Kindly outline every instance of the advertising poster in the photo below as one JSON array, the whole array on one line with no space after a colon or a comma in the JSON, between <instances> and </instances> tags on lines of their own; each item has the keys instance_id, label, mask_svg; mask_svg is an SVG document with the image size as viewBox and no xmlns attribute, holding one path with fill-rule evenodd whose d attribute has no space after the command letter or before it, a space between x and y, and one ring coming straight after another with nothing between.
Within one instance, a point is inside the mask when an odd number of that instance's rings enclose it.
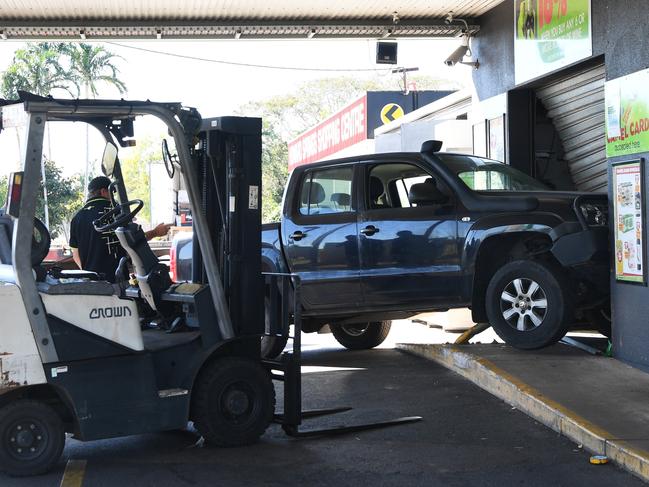
<instances>
[{"instance_id":1,"label":"advertising poster","mask_svg":"<svg viewBox=\"0 0 649 487\"><path fill-rule=\"evenodd\" d=\"M649 152L649 89L649 70L644 70L607 82L605 86L606 122L606 151L608 157L612 157Z\"/></svg>"},{"instance_id":2,"label":"advertising poster","mask_svg":"<svg viewBox=\"0 0 649 487\"><path fill-rule=\"evenodd\" d=\"M515 39L514 43L515 59L515 83L520 84L589 57L592 55L591 0L515 0Z\"/></svg>"},{"instance_id":3,"label":"advertising poster","mask_svg":"<svg viewBox=\"0 0 649 487\"><path fill-rule=\"evenodd\" d=\"M614 208L614 222L615 252L614 256L616 280L646 284L644 265L645 256L644 251L644 205L643 160L633 160L612 165L613 178Z\"/></svg>"},{"instance_id":4,"label":"advertising poster","mask_svg":"<svg viewBox=\"0 0 649 487\"><path fill-rule=\"evenodd\" d=\"M506 162L506 150L505 143L506 139L505 128L505 115L489 120L489 152L488 157L501 162Z\"/></svg>"}]
</instances>

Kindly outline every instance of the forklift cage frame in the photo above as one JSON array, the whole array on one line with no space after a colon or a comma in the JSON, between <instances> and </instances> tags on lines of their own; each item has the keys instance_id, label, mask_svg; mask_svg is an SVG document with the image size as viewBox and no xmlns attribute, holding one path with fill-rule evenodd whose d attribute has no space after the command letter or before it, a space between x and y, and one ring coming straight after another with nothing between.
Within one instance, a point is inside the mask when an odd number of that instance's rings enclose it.
<instances>
[{"instance_id":1,"label":"forklift cage frame","mask_svg":"<svg viewBox=\"0 0 649 487\"><path fill-rule=\"evenodd\" d=\"M197 172L190 150L194 137L199 130L200 115L193 109L183 108L179 103L167 103L90 100L56 100L21 93L22 103L8 104L2 107L2 128L15 127L25 124L27 135L22 164L24 172L20 201L20 213L16 221L12 245L13 271L20 290L43 363L58 362L58 357L47 323L44 307L40 299L32 269L30 246L17 244L21 242L29 242L33 233L36 207L36 197L41 179L41 164L45 123L51 121L85 122L97 128L108 142L113 142L116 131L111 129L115 120L131 120L137 116L151 115L164 122L175 142L179 166L183 176L192 208L200 208L200 191ZM194 211L195 231L203 258L203 263L218 321L219 330L224 340L233 339L235 335L217 262L215 251L210 242L207 220L201 211ZM119 196L122 203L128 199L123 184L119 184ZM122 182L121 170L117 161L115 177ZM116 136L121 147L129 144Z\"/></svg>"}]
</instances>

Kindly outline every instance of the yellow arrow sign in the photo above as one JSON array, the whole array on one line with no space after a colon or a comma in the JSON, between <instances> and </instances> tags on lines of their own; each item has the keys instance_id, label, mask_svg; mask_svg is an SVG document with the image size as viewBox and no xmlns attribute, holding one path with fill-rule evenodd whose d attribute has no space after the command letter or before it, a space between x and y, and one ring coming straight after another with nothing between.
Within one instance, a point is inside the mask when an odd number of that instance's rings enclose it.
<instances>
[{"instance_id":1,"label":"yellow arrow sign","mask_svg":"<svg viewBox=\"0 0 649 487\"><path fill-rule=\"evenodd\" d=\"M380 114L381 121L385 124L389 123L399 118L404 116L404 112L403 108L399 105L395 103L389 103L384 106L381 111Z\"/></svg>"}]
</instances>

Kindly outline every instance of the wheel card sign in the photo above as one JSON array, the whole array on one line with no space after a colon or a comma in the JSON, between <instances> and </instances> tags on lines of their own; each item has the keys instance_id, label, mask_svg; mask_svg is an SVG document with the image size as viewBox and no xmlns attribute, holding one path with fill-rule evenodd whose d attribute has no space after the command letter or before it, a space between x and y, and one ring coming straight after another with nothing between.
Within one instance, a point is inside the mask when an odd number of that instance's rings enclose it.
<instances>
[{"instance_id":1,"label":"wheel card sign","mask_svg":"<svg viewBox=\"0 0 649 487\"><path fill-rule=\"evenodd\" d=\"M645 255L644 244L644 194L643 171L643 159L616 163L612 167L613 178L614 234L614 256L616 280L646 284L646 278L644 266Z\"/></svg>"}]
</instances>

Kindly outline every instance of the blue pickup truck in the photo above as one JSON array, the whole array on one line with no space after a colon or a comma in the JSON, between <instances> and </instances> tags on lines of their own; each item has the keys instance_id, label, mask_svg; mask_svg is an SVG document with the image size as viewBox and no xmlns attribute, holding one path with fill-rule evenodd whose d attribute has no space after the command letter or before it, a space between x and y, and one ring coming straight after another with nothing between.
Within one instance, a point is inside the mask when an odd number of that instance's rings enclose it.
<instances>
[{"instance_id":1,"label":"blue pickup truck","mask_svg":"<svg viewBox=\"0 0 649 487\"><path fill-rule=\"evenodd\" d=\"M489 322L505 342L523 349L544 347L559 340L572 325L588 322L605 332L611 323L607 319L609 303L608 202L604 194L551 191L540 182L504 164L472 155L440 153L441 142L429 141L419 153L376 154L329 161L298 167L291 174L285 191L281 222L262 226L262 264L264 272L294 272L301 276L304 311L304 331L316 332L327 324L339 342L350 348L371 348L381 343L389 331L390 320L408 317L420 312L470 306L474 322Z\"/></svg>"},{"instance_id":2,"label":"blue pickup truck","mask_svg":"<svg viewBox=\"0 0 649 487\"><path fill-rule=\"evenodd\" d=\"M391 320L406 318L422 312L470 307L474 322L489 322L504 341L521 349L540 348L559 341L571 326L588 326L610 334L609 303L608 200L603 194L553 191L531 177L501 163L472 155L439 152L441 142L426 142L419 153L376 154L329 161L298 167L291 173L284 195L281 221L262 226L262 269L266 272L291 272L301 276L303 305L303 331L312 332L329 329L343 346L353 349L371 348L380 344L389 332ZM277 337L264 345L266 355L278 354L286 343Z\"/></svg>"}]
</instances>

